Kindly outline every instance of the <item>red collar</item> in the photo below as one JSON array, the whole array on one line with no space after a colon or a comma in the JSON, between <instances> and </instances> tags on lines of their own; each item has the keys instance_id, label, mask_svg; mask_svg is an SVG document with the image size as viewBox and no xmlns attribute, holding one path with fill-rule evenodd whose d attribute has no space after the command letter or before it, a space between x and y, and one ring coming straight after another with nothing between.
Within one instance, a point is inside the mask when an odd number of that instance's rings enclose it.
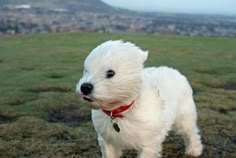
<instances>
[{"instance_id":1,"label":"red collar","mask_svg":"<svg viewBox=\"0 0 236 158\"><path fill-rule=\"evenodd\" d=\"M102 109L103 112L107 115L113 117L123 118L124 117L121 113L127 110L134 104L135 100L133 100L129 105L125 105L111 111L106 110Z\"/></svg>"}]
</instances>

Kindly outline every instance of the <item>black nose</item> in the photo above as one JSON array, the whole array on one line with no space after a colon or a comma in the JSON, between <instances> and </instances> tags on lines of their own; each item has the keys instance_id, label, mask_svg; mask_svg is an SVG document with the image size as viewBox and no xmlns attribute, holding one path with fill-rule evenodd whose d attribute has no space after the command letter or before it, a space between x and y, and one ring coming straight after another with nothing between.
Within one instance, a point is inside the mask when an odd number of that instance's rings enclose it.
<instances>
[{"instance_id":1,"label":"black nose","mask_svg":"<svg viewBox=\"0 0 236 158\"><path fill-rule=\"evenodd\" d=\"M84 93L83 94L87 95L91 93L93 89L93 85L89 83L83 83L80 88L82 90L80 91Z\"/></svg>"}]
</instances>

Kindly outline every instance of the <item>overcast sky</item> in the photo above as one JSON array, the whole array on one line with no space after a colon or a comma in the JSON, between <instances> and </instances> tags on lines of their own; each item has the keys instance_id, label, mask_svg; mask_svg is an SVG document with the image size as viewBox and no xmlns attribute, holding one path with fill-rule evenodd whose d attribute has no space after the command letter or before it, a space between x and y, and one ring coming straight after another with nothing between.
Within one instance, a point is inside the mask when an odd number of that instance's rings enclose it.
<instances>
[{"instance_id":1,"label":"overcast sky","mask_svg":"<svg viewBox=\"0 0 236 158\"><path fill-rule=\"evenodd\" d=\"M190 13L211 14L225 14L229 15L233 14L236 15L236 0L101 0L110 5L111 5L122 8L125 8L133 10L146 11L155 11L185 13Z\"/></svg>"}]
</instances>

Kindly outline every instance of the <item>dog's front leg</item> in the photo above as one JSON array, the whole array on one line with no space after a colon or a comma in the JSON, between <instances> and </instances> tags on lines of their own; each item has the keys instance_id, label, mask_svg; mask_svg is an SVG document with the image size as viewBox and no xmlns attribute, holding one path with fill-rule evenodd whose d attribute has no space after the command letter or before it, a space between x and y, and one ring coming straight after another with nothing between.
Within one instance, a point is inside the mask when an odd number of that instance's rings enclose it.
<instances>
[{"instance_id":1,"label":"dog's front leg","mask_svg":"<svg viewBox=\"0 0 236 158\"><path fill-rule=\"evenodd\" d=\"M111 144L106 143L103 139L103 138L99 136L98 138L99 144L101 148L102 156L102 158L119 158L121 154L121 151L117 149Z\"/></svg>"},{"instance_id":2,"label":"dog's front leg","mask_svg":"<svg viewBox=\"0 0 236 158\"><path fill-rule=\"evenodd\" d=\"M159 148L148 147L144 147L140 152L139 150L138 157L139 158L160 158L161 156L160 152L161 154L161 146L157 147Z\"/></svg>"}]
</instances>

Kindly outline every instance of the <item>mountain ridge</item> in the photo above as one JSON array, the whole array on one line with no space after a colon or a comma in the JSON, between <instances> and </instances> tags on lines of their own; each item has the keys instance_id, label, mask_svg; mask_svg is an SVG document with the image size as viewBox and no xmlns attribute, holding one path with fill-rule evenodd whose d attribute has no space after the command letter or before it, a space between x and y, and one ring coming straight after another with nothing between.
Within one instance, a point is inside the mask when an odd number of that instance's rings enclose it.
<instances>
[{"instance_id":1,"label":"mountain ridge","mask_svg":"<svg viewBox=\"0 0 236 158\"><path fill-rule=\"evenodd\" d=\"M39 8L44 8L49 9L62 8L71 11L75 12L80 11L98 12L100 13L102 12L107 13L111 12L113 13L119 11L126 11L124 12L128 11L124 9L119 9L108 5L100 0L72 0L68 1L60 0L49 0L51 1L45 0L36 1L34 0L0 0L0 6L9 5L21 5L26 4L32 6L30 7Z\"/></svg>"}]
</instances>

